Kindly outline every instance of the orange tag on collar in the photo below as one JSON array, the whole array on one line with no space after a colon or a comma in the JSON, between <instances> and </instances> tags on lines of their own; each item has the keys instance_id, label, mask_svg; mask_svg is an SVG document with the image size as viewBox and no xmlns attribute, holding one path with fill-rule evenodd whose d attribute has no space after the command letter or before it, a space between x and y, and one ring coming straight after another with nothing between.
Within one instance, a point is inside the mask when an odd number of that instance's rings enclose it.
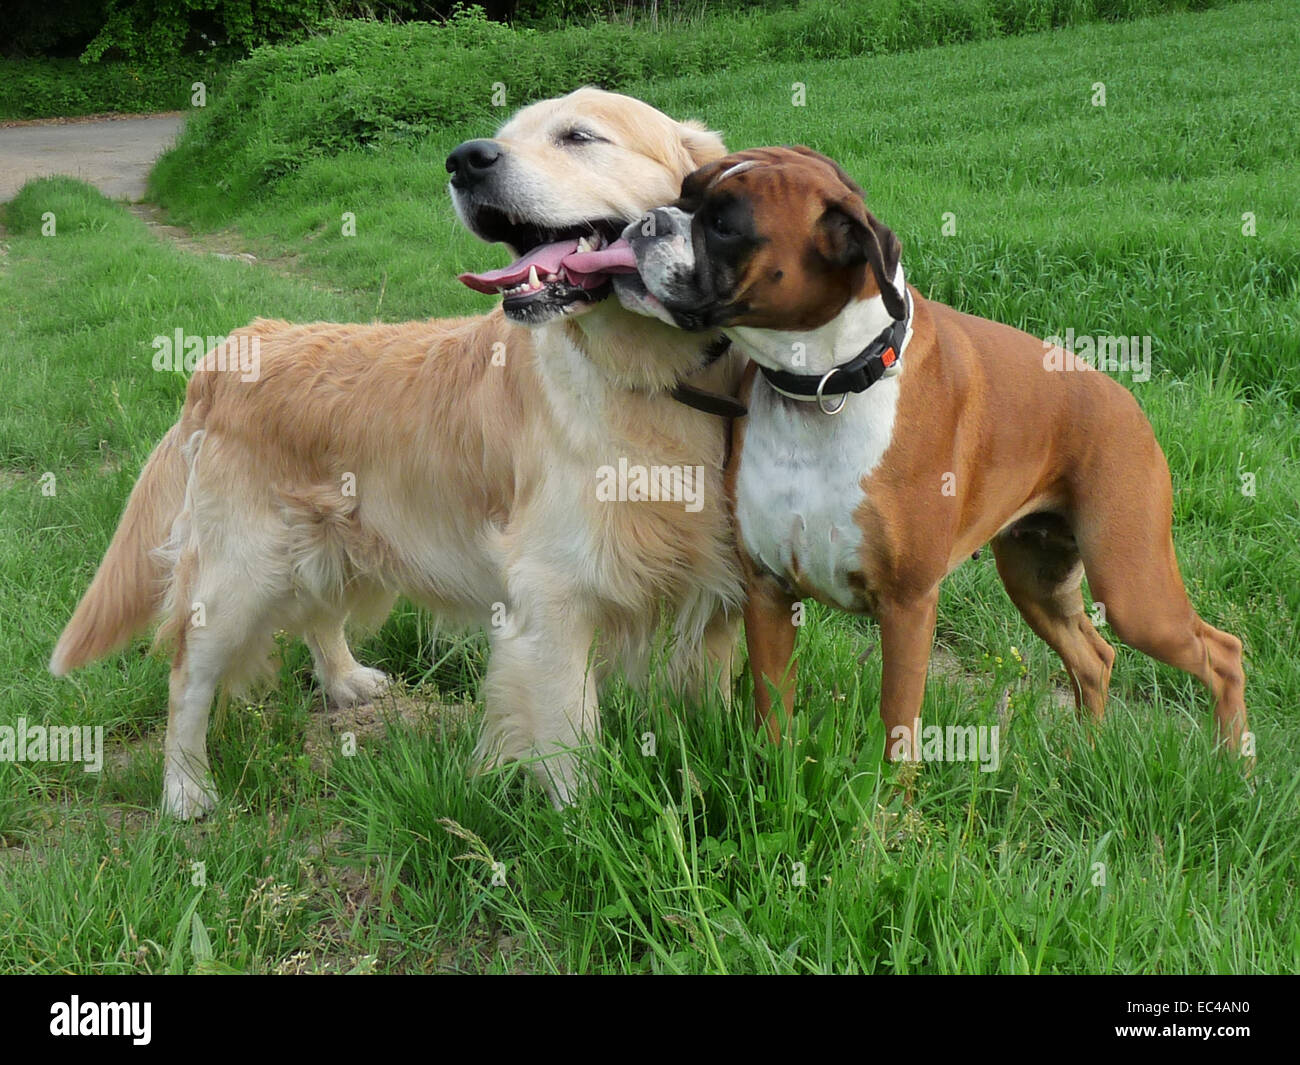
<instances>
[{"instance_id":1,"label":"orange tag on collar","mask_svg":"<svg viewBox=\"0 0 1300 1065\"><path fill-rule=\"evenodd\" d=\"M891 346L882 354L881 359L882 365L887 369L893 366L897 360L896 353Z\"/></svg>"}]
</instances>

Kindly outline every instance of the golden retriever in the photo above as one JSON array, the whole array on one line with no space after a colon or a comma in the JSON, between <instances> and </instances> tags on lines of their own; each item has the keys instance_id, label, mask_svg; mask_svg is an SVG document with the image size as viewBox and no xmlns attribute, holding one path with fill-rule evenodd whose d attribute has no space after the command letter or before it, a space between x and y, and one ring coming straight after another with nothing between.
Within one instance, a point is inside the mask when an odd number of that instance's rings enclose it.
<instances>
[{"instance_id":1,"label":"golden retriever","mask_svg":"<svg viewBox=\"0 0 1300 1065\"><path fill-rule=\"evenodd\" d=\"M720 138L697 124L677 122L638 100L589 88L522 109L490 140L467 142L447 159L457 212L480 237L509 244L520 258L513 267L464 278L477 289L505 291L504 307L474 318L366 325L256 321L210 351L192 376L180 418L150 456L97 574L56 646L49 669L59 676L118 648L159 617L159 638L174 645L165 751L164 811L184 820L205 813L217 801L205 745L210 706L218 686L239 689L264 674L277 630L304 635L327 699L349 704L374 698L388 678L353 659L344 623L378 624L403 593L451 623L488 624L491 645L479 763L527 758L555 804L570 803L581 778L574 749L598 733L597 682L615 665L635 682L644 678L663 625L669 680L689 692L730 674L741 586L722 482L725 423L675 401L670 391L678 381L734 394L739 363L703 339L622 309L600 269L601 245L652 206L673 199L685 175L725 153ZM257 374L231 372L251 345L259 354Z\"/></svg>"}]
</instances>

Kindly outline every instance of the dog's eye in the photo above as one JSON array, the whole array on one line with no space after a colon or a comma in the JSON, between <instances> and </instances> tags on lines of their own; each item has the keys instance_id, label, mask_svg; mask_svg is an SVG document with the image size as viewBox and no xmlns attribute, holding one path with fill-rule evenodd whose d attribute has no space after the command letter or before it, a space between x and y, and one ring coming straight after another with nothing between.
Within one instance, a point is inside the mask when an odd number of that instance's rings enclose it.
<instances>
[{"instance_id":1,"label":"dog's eye","mask_svg":"<svg viewBox=\"0 0 1300 1065\"><path fill-rule=\"evenodd\" d=\"M713 213L706 220L706 225L710 231L720 237L728 237L735 236L736 232L721 213Z\"/></svg>"},{"instance_id":2,"label":"dog's eye","mask_svg":"<svg viewBox=\"0 0 1300 1065\"><path fill-rule=\"evenodd\" d=\"M582 144L593 143L603 139L588 130L580 128L572 128L562 133L559 138L562 143L571 144Z\"/></svg>"}]
</instances>

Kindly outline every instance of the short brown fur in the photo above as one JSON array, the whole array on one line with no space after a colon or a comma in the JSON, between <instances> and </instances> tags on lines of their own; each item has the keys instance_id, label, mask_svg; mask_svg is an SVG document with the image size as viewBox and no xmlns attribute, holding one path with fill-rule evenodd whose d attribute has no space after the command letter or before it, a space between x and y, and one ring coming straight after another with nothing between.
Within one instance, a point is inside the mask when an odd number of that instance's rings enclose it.
<instances>
[{"instance_id":1,"label":"short brown fur","mask_svg":"<svg viewBox=\"0 0 1300 1065\"><path fill-rule=\"evenodd\" d=\"M1100 720L1115 654L1086 614L1080 586L1085 573L1109 624L1122 641L1203 681L1213 696L1219 738L1235 751L1247 730L1241 642L1201 620L1187 600L1171 540L1172 486L1163 453L1132 394L1101 372L1048 372L1043 342L1014 328L956 311L910 289L915 308L912 339L906 350L891 441L880 465L860 482L864 498L853 517L861 532L860 572L849 584L861 589L861 606L880 622L883 663L881 711L888 735L913 735L920 713L941 580L963 560L991 540L999 574L1029 626L1059 653L1072 680L1079 711ZM748 266L737 300L750 306L728 323L783 330L822 325L836 316L849 297L866 301L880 292L872 270L844 267L829 285L823 267L802 268L800 251L815 252L821 239L817 226L827 206L860 196L835 165L805 150L764 149L732 155L712 165L716 171L757 155L768 164L736 175L729 187L748 197L760 235L771 236ZM764 571L746 555L746 633L761 725L775 738L793 709L796 674L791 607L803 589ZM745 457L746 423L736 422L728 484L733 496ZM779 300L763 283L776 266L785 271ZM913 748L905 743L886 752L907 758ZM858 217L879 226L859 202ZM752 367L742 392L754 388Z\"/></svg>"}]
</instances>

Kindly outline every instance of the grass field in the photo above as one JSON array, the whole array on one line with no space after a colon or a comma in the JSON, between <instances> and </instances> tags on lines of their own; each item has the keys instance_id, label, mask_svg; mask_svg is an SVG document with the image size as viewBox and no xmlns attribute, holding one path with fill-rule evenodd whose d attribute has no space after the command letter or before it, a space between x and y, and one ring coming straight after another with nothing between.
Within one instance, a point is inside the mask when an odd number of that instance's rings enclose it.
<instances>
[{"instance_id":1,"label":"grass field","mask_svg":"<svg viewBox=\"0 0 1300 1065\"><path fill-rule=\"evenodd\" d=\"M317 158L255 197L210 196L211 179L164 158L152 187L174 219L256 252L259 265L193 254L160 242L126 209L67 179L30 184L5 211L0 294L9 322L0 342L0 722L104 725L112 751L100 775L73 766L0 762L0 971L1131 972L1281 972L1300 966L1300 635L1300 409L1300 169L1295 153L1300 28L1289 0L866 59L770 65L630 88L670 113L703 117L734 146L803 142L840 158L902 241L909 279L933 298L1043 334L1151 336L1151 380L1127 379L1168 454L1176 490L1175 537L1192 601L1207 620L1243 638L1258 762L1252 777L1212 750L1208 696L1192 680L1121 648L1107 721L1091 743L1059 698L1060 663L1025 627L1000 588L988 552L945 584L926 723L994 724L1008 715L996 772L963 762L925 764L906 807L880 761L879 662L872 623L814 610L800 637L803 712L793 743L771 751L723 711L686 714L660 689L607 698L599 796L560 816L515 771L467 782L485 641L433 635L426 615L403 605L357 656L403 681L389 735L344 758L325 732L305 648L285 647L280 682L259 704L214 714L213 764L225 802L208 822L187 827L157 820L167 665L140 646L61 682L43 672L52 644L99 560L144 458L180 408L184 378L151 370L154 335L225 333L255 316L394 320L488 309L454 277L504 260L457 228L445 191L444 152L487 126L450 128L414 146ZM342 213L356 215L356 237L340 235ZM48 211L58 235L40 235Z\"/></svg>"}]
</instances>

